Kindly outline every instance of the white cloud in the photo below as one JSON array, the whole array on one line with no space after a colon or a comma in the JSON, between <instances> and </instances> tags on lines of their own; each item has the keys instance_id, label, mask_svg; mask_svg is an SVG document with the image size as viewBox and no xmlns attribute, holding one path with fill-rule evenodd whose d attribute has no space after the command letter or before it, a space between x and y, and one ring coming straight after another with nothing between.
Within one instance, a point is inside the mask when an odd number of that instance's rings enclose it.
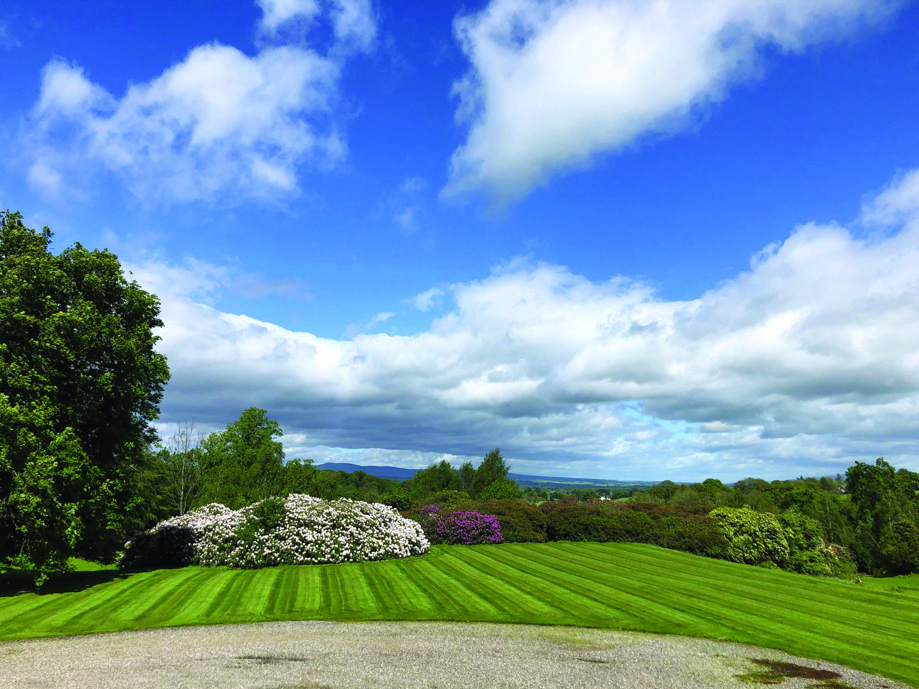
<instances>
[{"instance_id":1,"label":"white cloud","mask_svg":"<svg viewBox=\"0 0 919 689\"><path fill-rule=\"evenodd\" d=\"M324 7L328 14L334 36L338 44L338 49L354 49L363 51L371 48L376 38L376 22L370 0L324 0L320 3L316 0L255 0L264 13L258 27L262 32L269 35L276 35L287 25L298 22L309 25L321 17Z\"/></svg>"},{"instance_id":2,"label":"white cloud","mask_svg":"<svg viewBox=\"0 0 919 689\"><path fill-rule=\"evenodd\" d=\"M333 0L332 18L335 34L338 40L344 44L359 50L369 50L373 45L376 38L376 22L370 0Z\"/></svg>"},{"instance_id":3,"label":"white cloud","mask_svg":"<svg viewBox=\"0 0 919 689\"><path fill-rule=\"evenodd\" d=\"M305 164L335 164L347 154L347 147L336 126L336 108L340 78L346 54L345 43L367 47L375 30L369 1L337 0L322 6L301 0L265 0L259 3L264 11L263 28L273 30L292 19L326 16L336 37L326 56L301 45L271 45L250 56L234 47L215 43L194 47L184 59L150 81L131 85L120 98L89 79L81 67L56 58L47 64L42 73L41 94L28 119L24 144L31 158L69 177L82 178L92 166L117 173L139 199L146 203L245 198L274 199L298 193L298 169ZM51 185L37 181L35 187L50 190Z\"/></svg>"},{"instance_id":4,"label":"white cloud","mask_svg":"<svg viewBox=\"0 0 919 689\"><path fill-rule=\"evenodd\" d=\"M307 434L303 445L479 455L497 445L516 461L551 462L551 472L575 471L608 477L737 478L754 472L767 477L841 471L853 460L880 456L919 469L919 224L906 222L898 232L876 241L860 240L839 226L809 224L754 257L749 270L691 301L665 301L643 284L619 276L598 284L557 265L511 261L484 279L451 286L452 308L418 335L355 334L352 340L326 339L200 305L194 295L212 288L220 279L200 284L186 275L150 270L169 287L163 302L163 343L173 374L165 405L166 420L210 415L228 419L253 404L269 410L289 432ZM435 287L413 299L422 310L444 295ZM896 197L913 177L904 175L901 185L884 192ZM384 311L371 324L390 317Z\"/></svg>"},{"instance_id":5,"label":"white cloud","mask_svg":"<svg viewBox=\"0 0 919 689\"><path fill-rule=\"evenodd\" d=\"M255 0L263 13L259 26L264 31L271 33L275 32L284 24L292 20L297 19L304 21L308 21L316 17L319 13L320 8L316 0Z\"/></svg>"},{"instance_id":6,"label":"white cloud","mask_svg":"<svg viewBox=\"0 0 919 689\"><path fill-rule=\"evenodd\" d=\"M557 173L589 164L597 154L621 150L649 134L669 134L698 118L693 115L724 98L730 85L756 74L762 50L771 45L783 51L799 51L816 42L846 34L867 21L887 15L900 0L658 0L650 3L627 0L493 0L481 11L456 18L455 32L472 68L453 88L460 101L457 118L470 126L467 141L453 155L446 196L482 190L498 203L515 201Z\"/></svg>"},{"instance_id":7,"label":"white cloud","mask_svg":"<svg viewBox=\"0 0 919 689\"><path fill-rule=\"evenodd\" d=\"M110 96L100 87L91 83L85 76L82 68L71 65L61 59L54 59L43 68L40 97L35 109L39 115L86 115L91 109L111 107L113 103Z\"/></svg>"},{"instance_id":8,"label":"white cloud","mask_svg":"<svg viewBox=\"0 0 919 689\"><path fill-rule=\"evenodd\" d=\"M900 176L886 189L872 198L863 206L862 213L863 217L867 222L875 224L886 224L895 223L911 216L919 216L919 170L913 170Z\"/></svg>"},{"instance_id":9,"label":"white cloud","mask_svg":"<svg viewBox=\"0 0 919 689\"><path fill-rule=\"evenodd\" d=\"M436 306L442 304L444 294L443 290L437 287L432 287L408 300L415 308L421 311L427 311Z\"/></svg>"}]
</instances>

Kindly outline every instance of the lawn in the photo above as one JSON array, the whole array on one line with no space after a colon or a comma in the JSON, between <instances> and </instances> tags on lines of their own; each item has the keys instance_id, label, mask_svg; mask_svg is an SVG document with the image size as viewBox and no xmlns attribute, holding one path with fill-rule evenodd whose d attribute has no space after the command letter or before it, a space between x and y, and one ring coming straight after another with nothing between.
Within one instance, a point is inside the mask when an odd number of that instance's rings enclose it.
<instances>
[{"instance_id":1,"label":"lawn","mask_svg":"<svg viewBox=\"0 0 919 689\"><path fill-rule=\"evenodd\" d=\"M24 578L6 574L0 599L0 640L181 625L320 619L351 620L446 620L578 625L681 634L742 642L836 662L919 686L919 598L876 580L865 586L734 564L638 544L549 543L488 546L437 546L425 557L382 562L245 570L191 568L124 574L111 570L75 572L53 581L40 593L23 591Z\"/></svg>"}]
</instances>

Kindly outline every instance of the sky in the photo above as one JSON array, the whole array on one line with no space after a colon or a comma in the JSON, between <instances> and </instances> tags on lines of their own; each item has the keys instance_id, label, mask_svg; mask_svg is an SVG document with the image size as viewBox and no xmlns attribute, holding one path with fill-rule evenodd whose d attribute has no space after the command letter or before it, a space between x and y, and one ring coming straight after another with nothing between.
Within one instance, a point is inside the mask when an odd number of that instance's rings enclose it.
<instances>
[{"instance_id":1,"label":"sky","mask_svg":"<svg viewBox=\"0 0 919 689\"><path fill-rule=\"evenodd\" d=\"M116 253L131 277L161 300L160 343L171 370L157 426L164 441L189 421L202 433L220 430L254 405L282 424L286 457L417 468L445 458L456 466L498 447L515 473L627 480L775 479L843 474L853 462L884 457L897 467L919 468L919 3L888 0L491 0L421 3L398 0L189 0L72 2L3 0L0 4L0 207L21 212L30 227L51 227L55 252L75 243Z\"/></svg>"}]
</instances>

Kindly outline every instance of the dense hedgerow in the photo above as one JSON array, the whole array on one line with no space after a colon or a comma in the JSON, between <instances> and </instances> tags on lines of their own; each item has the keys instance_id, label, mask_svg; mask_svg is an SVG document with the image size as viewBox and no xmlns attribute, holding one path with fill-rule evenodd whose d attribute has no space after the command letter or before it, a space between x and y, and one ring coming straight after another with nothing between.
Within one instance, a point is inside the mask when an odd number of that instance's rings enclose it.
<instances>
[{"instance_id":1,"label":"dense hedgerow","mask_svg":"<svg viewBox=\"0 0 919 689\"><path fill-rule=\"evenodd\" d=\"M326 501L304 495L293 494L284 499L270 498L234 512L220 505L210 505L183 516L164 521L129 542L120 563L121 568L197 565L253 568L292 564L334 563L407 557L428 552L430 545L418 523L400 516L392 507L345 499Z\"/></svg>"},{"instance_id":2,"label":"dense hedgerow","mask_svg":"<svg viewBox=\"0 0 919 689\"><path fill-rule=\"evenodd\" d=\"M645 543L713 558L728 559L729 543L717 522L708 516L712 508L701 506L671 506L648 503L614 503L599 501L586 504L545 504L540 506L546 517L546 534L548 540L555 540Z\"/></svg>"},{"instance_id":3,"label":"dense hedgerow","mask_svg":"<svg viewBox=\"0 0 919 689\"><path fill-rule=\"evenodd\" d=\"M504 542L531 542L540 543L546 541L546 518L543 512L536 506L517 500L488 500L465 504L464 508L484 514L496 516L499 523Z\"/></svg>"}]
</instances>

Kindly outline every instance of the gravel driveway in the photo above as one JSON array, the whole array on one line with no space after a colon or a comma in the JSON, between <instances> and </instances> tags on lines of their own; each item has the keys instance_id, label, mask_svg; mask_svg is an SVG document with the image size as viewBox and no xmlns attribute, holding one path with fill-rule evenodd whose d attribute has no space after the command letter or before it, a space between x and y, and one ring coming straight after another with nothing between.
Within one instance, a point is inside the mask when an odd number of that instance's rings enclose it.
<instances>
[{"instance_id":1,"label":"gravel driveway","mask_svg":"<svg viewBox=\"0 0 919 689\"><path fill-rule=\"evenodd\" d=\"M804 659L760 648L685 637L567 627L426 622L374 623L293 622L180 628L0 643L0 687L119 687L258 688L329 687L595 687L633 689L644 687L692 689L760 686L755 681L772 677L788 689L818 687L873 689L901 689L906 685L824 662Z\"/></svg>"}]
</instances>

